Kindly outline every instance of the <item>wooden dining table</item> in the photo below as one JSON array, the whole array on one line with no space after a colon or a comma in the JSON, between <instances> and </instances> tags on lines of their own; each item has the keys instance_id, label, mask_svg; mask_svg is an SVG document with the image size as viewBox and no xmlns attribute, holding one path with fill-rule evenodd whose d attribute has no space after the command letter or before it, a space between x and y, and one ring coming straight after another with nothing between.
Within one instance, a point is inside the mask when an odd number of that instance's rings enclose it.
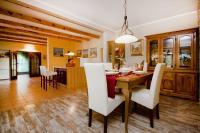
<instances>
[{"instance_id":1,"label":"wooden dining table","mask_svg":"<svg viewBox=\"0 0 200 133\"><path fill-rule=\"evenodd\" d=\"M124 94L125 100L125 132L128 133L128 118L129 112L131 108L131 103L130 105L131 101L132 91L136 85L141 84L147 82L147 87L149 87L149 82L152 77L153 73L154 72L147 72L149 73L139 75L135 74L130 74L130 75L118 77L116 80L117 80L116 87L121 89L122 91L123 96Z\"/></svg>"}]
</instances>

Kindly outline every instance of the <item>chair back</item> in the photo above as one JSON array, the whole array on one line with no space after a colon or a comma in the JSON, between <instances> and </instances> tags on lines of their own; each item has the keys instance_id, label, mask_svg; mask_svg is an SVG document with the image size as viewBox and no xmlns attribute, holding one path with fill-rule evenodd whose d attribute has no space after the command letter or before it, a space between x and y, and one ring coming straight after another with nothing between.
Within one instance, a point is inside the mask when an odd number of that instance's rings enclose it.
<instances>
[{"instance_id":1,"label":"chair back","mask_svg":"<svg viewBox=\"0 0 200 133\"><path fill-rule=\"evenodd\" d=\"M104 63L104 66L105 70L110 71L108 70L112 70L112 63Z\"/></svg>"},{"instance_id":2,"label":"chair back","mask_svg":"<svg viewBox=\"0 0 200 133\"><path fill-rule=\"evenodd\" d=\"M143 71L146 72L147 72L148 65L147 62L144 62Z\"/></svg>"},{"instance_id":3,"label":"chair back","mask_svg":"<svg viewBox=\"0 0 200 133\"><path fill-rule=\"evenodd\" d=\"M160 89L163 75L164 70L165 66L165 64L163 63L158 63L155 68L153 75L153 76L150 87L150 94L153 99L153 104L154 106L158 104L159 102Z\"/></svg>"},{"instance_id":4,"label":"chair back","mask_svg":"<svg viewBox=\"0 0 200 133\"><path fill-rule=\"evenodd\" d=\"M89 108L97 112L102 114L106 114L107 111L108 99L107 85L106 76L105 72L104 65L103 63L85 63L84 66L86 76L88 91L88 100Z\"/></svg>"},{"instance_id":5,"label":"chair back","mask_svg":"<svg viewBox=\"0 0 200 133\"><path fill-rule=\"evenodd\" d=\"M46 73L46 67L44 66L40 66L40 74L43 75Z\"/></svg>"}]
</instances>

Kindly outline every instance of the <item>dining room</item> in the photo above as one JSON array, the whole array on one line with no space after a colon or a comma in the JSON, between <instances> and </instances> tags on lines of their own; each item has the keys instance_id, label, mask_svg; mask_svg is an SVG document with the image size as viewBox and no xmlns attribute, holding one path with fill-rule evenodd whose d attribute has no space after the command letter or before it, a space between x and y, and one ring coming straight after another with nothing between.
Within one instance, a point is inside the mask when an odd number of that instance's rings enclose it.
<instances>
[{"instance_id":1,"label":"dining room","mask_svg":"<svg viewBox=\"0 0 200 133\"><path fill-rule=\"evenodd\" d=\"M160 0L141 1L133 0L87 0L83 1L79 0L62 0L58 1L44 0L0 0L0 132L5 133L9 132L18 133L44 132L45 133L80 133L84 132L89 133L99 132L110 133L141 133L145 132L160 133L174 133L178 132L185 133L196 133L200 132L200 73L200 51L199 36L200 14L200 0L170 0L166 1Z\"/></svg>"}]
</instances>

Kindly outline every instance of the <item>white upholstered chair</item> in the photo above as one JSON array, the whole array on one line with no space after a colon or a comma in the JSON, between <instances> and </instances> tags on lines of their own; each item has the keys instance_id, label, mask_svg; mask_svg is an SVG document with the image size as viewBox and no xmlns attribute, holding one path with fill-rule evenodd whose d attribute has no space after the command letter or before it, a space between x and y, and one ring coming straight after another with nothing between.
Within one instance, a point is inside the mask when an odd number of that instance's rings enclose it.
<instances>
[{"instance_id":1,"label":"white upholstered chair","mask_svg":"<svg viewBox=\"0 0 200 133\"><path fill-rule=\"evenodd\" d=\"M43 86L44 89L47 90L47 81L49 81L49 84L52 80L53 84L53 88L54 86L54 82L56 86L57 89L57 79L56 75L57 77L57 72L49 71L48 71L45 66L40 66L40 70L41 80L41 88Z\"/></svg>"},{"instance_id":2,"label":"white upholstered chair","mask_svg":"<svg viewBox=\"0 0 200 133\"><path fill-rule=\"evenodd\" d=\"M143 69L144 72L147 72L148 65L147 62L144 62Z\"/></svg>"},{"instance_id":3,"label":"white upholstered chair","mask_svg":"<svg viewBox=\"0 0 200 133\"><path fill-rule=\"evenodd\" d=\"M114 99L108 97L107 84L105 71L103 63L85 63L84 65L87 82L88 90L88 96L89 114L89 121L88 126L91 127L92 119L92 111L94 111L103 115L104 117L104 132L107 132L107 116L116 108L121 104L124 111L124 104L122 104L124 100L125 99L121 96L117 95L116 94ZM124 113L122 113L122 121L124 121Z\"/></svg>"},{"instance_id":4,"label":"white upholstered chair","mask_svg":"<svg viewBox=\"0 0 200 133\"><path fill-rule=\"evenodd\" d=\"M135 110L138 103L139 104L149 109L150 114L149 112L150 124L153 129L153 111L156 107L156 115L159 120L159 101L160 89L163 73L165 65L164 63L158 63L155 68L152 79L150 87L150 89L142 88L137 88L133 89L131 100L135 103Z\"/></svg>"},{"instance_id":5,"label":"white upholstered chair","mask_svg":"<svg viewBox=\"0 0 200 133\"><path fill-rule=\"evenodd\" d=\"M112 63L103 63L104 65L105 70L107 71L112 70Z\"/></svg>"}]
</instances>

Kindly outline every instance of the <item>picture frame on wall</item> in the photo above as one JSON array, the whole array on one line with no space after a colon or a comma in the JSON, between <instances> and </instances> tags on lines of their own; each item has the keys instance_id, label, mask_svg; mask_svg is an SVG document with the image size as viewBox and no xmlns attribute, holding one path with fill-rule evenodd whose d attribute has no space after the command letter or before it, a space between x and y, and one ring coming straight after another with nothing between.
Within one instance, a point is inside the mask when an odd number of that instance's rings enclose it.
<instances>
[{"instance_id":1,"label":"picture frame on wall","mask_svg":"<svg viewBox=\"0 0 200 133\"><path fill-rule=\"evenodd\" d=\"M64 49L62 48L53 48L53 55L56 57L63 57L64 55Z\"/></svg>"},{"instance_id":2,"label":"picture frame on wall","mask_svg":"<svg viewBox=\"0 0 200 133\"><path fill-rule=\"evenodd\" d=\"M84 49L82 52L82 57L84 58L88 58L88 49Z\"/></svg>"},{"instance_id":3,"label":"picture frame on wall","mask_svg":"<svg viewBox=\"0 0 200 133\"><path fill-rule=\"evenodd\" d=\"M97 58L97 48L90 48L89 54L90 52L89 56L92 58Z\"/></svg>"},{"instance_id":4,"label":"picture frame on wall","mask_svg":"<svg viewBox=\"0 0 200 133\"><path fill-rule=\"evenodd\" d=\"M144 39L141 39L136 42L130 44L130 52L131 56L142 56L143 54L143 53Z\"/></svg>"},{"instance_id":5,"label":"picture frame on wall","mask_svg":"<svg viewBox=\"0 0 200 133\"><path fill-rule=\"evenodd\" d=\"M77 54L76 52L77 56L78 57L82 57L82 50L77 50Z\"/></svg>"}]
</instances>

